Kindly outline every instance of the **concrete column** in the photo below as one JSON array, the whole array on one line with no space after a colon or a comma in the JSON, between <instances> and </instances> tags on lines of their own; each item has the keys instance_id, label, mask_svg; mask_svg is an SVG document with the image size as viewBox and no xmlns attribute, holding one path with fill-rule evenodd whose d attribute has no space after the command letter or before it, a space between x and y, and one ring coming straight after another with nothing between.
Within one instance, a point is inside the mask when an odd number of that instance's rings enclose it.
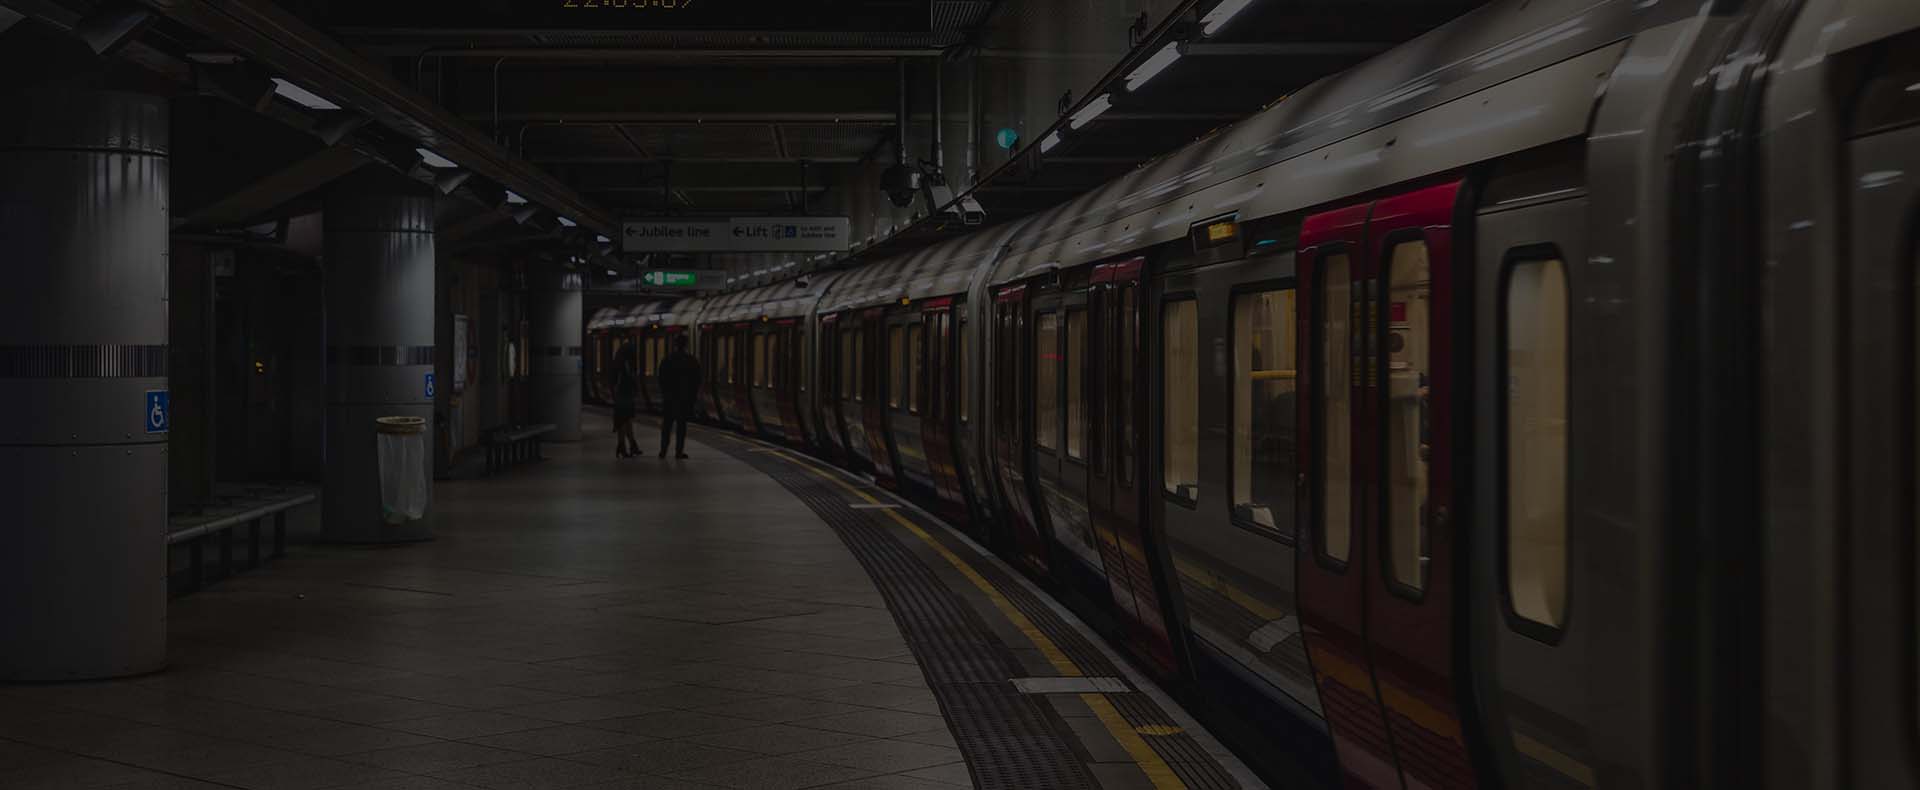
<instances>
[{"instance_id":1,"label":"concrete column","mask_svg":"<svg viewBox=\"0 0 1920 790\"><path fill-rule=\"evenodd\" d=\"M576 274L556 274L530 278L535 285L527 296L530 354L530 409L532 422L554 424L557 430L548 437L555 441L577 441L581 439L583 315L582 278Z\"/></svg>"},{"instance_id":2,"label":"concrete column","mask_svg":"<svg viewBox=\"0 0 1920 790\"><path fill-rule=\"evenodd\" d=\"M381 501L375 419L386 416L412 416L432 422L433 388L443 385L435 374L434 295L435 286L434 197L431 189L388 172L370 171L342 181L329 191L324 208L324 250L328 393L326 463L323 496L323 537L331 541L373 543L430 539L431 518L400 524L386 524Z\"/></svg>"},{"instance_id":3,"label":"concrete column","mask_svg":"<svg viewBox=\"0 0 1920 790\"><path fill-rule=\"evenodd\" d=\"M168 113L164 99L70 84L0 99L0 277L0 494L0 681L98 678L155 671L165 664L166 608L167 457Z\"/></svg>"}]
</instances>

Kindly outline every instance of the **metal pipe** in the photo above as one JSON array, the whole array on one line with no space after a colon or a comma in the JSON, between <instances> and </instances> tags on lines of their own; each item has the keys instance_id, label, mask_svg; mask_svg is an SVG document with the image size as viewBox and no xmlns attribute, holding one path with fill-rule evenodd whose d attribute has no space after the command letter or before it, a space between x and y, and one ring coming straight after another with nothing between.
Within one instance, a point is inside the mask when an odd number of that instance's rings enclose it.
<instances>
[{"instance_id":1,"label":"metal pipe","mask_svg":"<svg viewBox=\"0 0 1920 790\"><path fill-rule=\"evenodd\" d=\"M967 179L970 187L978 184L981 147L981 138L980 117L981 111L979 85L981 73L981 59L976 55L969 55L970 70L968 83L967 156Z\"/></svg>"},{"instance_id":2,"label":"metal pipe","mask_svg":"<svg viewBox=\"0 0 1920 790\"><path fill-rule=\"evenodd\" d=\"M420 57L482 58L501 57L529 60L579 60L612 61L657 60L681 61L691 59L735 58L858 59L940 58L942 51L936 48L870 49L640 49L610 48L513 48L492 48L429 49L420 53Z\"/></svg>"},{"instance_id":3,"label":"metal pipe","mask_svg":"<svg viewBox=\"0 0 1920 790\"><path fill-rule=\"evenodd\" d=\"M933 83L933 98L934 106L931 139L931 159L936 172L944 176L945 165L943 145L944 107L944 92L943 69L944 60L935 60L934 64Z\"/></svg>"},{"instance_id":4,"label":"metal pipe","mask_svg":"<svg viewBox=\"0 0 1920 790\"><path fill-rule=\"evenodd\" d=\"M906 59L902 58L897 61L898 77L898 113L896 119L897 139L896 137L897 163L903 166L908 165L910 109L908 65Z\"/></svg>"},{"instance_id":5,"label":"metal pipe","mask_svg":"<svg viewBox=\"0 0 1920 790\"><path fill-rule=\"evenodd\" d=\"M496 60L492 70L492 88L493 136L496 143L501 142L500 121L500 69L506 58L502 57Z\"/></svg>"}]
</instances>

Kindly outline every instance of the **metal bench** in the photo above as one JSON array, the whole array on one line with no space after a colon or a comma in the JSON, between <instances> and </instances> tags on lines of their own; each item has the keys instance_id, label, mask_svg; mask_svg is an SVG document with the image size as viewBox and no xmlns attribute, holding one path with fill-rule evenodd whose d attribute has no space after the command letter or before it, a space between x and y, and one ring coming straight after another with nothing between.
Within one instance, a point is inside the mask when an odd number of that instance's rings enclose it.
<instances>
[{"instance_id":1,"label":"metal bench","mask_svg":"<svg viewBox=\"0 0 1920 790\"><path fill-rule=\"evenodd\" d=\"M537 424L533 425L500 427L488 431L485 443L488 475L514 464L526 461L541 460L540 443L544 436L556 430L557 426L550 424Z\"/></svg>"},{"instance_id":2,"label":"metal bench","mask_svg":"<svg viewBox=\"0 0 1920 790\"><path fill-rule=\"evenodd\" d=\"M258 567L262 560L262 525L271 516L273 523L269 559L282 557L285 553L287 514L292 508L317 502L318 496L313 490L288 487L257 487L242 489L239 493L223 495L218 505L202 508L192 513L175 515L169 518L168 546L187 544L190 562L186 579L179 583L180 593L203 589L207 580L206 543L216 536L219 544L219 578L227 578L234 573L234 530L242 525L247 526L248 542L245 570Z\"/></svg>"}]
</instances>

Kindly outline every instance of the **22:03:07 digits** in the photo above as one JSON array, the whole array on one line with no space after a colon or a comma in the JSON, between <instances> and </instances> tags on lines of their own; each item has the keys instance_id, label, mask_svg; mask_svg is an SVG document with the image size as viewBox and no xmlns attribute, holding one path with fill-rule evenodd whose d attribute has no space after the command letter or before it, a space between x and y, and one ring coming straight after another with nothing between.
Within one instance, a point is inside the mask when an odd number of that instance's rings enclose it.
<instances>
[{"instance_id":1,"label":"22:03:07 digits","mask_svg":"<svg viewBox=\"0 0 1920 790\"><path fill-rule=\"evenodd\" d=\"M698 0L562 0L561 8L593 8L683 10L690 8Z\"/></svg>"}]
</instances>

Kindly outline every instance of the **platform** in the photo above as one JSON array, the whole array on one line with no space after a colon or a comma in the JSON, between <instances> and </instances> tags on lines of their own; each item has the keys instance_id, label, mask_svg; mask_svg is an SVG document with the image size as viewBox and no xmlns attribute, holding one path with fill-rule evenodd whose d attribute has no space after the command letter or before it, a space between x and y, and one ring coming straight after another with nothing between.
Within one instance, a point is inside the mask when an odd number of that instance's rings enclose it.
<instances>
[{"instance_id":1,"label":"platform","mask_svg":"<svg viewBox=\"0 0 1920 790\"><path fill-rule=\"evenodd\" d=\"M283 562L172 604L170 670L146 677L95 683L0 687L0 787L383 789L491 788L1147 788L1256 786L1248 774L1185 715L1022 579L927 517L799 455L708 430L690 433L690 461L614 460L606 418L588 414L585 442L548 446L549 460L486 480L444 483L436 488L437 542L391 547L295 546Z\"/></svg>"}]
</instances>

